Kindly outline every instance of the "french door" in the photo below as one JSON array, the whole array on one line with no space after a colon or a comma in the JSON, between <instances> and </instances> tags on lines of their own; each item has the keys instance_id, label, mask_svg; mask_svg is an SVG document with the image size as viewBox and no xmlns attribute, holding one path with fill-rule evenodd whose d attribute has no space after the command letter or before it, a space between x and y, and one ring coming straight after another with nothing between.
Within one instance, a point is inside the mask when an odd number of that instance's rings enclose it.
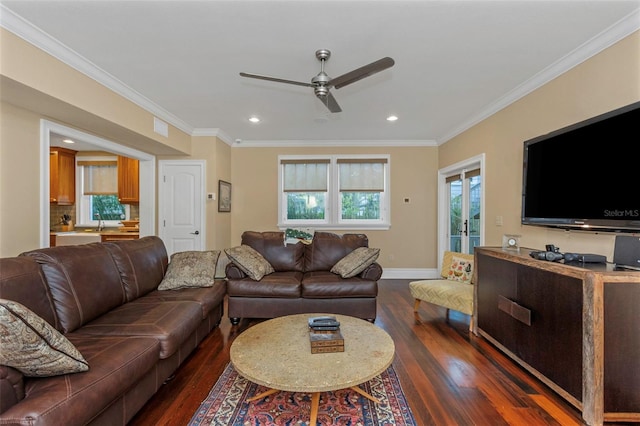
<instances>
[{"instance_id":1,"label":"french door","mask_svg":"<svg viewBox=\"0 0 640 426\"><path fill-rule=\"evenodd\" d=\"M440 231L439 244L442 249L456 252L473 254L475 247L483 244L483 219L482 160L474 159L462 166L451 168L447 170L441 170L440 191L439 227Z\"/></svg>"}]
</instances>

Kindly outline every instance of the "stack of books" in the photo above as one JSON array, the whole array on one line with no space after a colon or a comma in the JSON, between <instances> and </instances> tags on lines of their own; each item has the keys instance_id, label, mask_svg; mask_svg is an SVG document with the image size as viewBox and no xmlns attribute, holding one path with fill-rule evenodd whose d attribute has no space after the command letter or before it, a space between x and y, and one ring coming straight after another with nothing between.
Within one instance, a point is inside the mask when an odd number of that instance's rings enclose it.
<instances>
[{"instance_id":1,"label":"stack of books","mask_svg":"<svg viewBox=\"0 0 640 426\"><path fill-rule=\"evenodd\" d=\"M340 325L336 318L331 316L323 316L319 317L313 317L309 318L309 332L311 351L312 354L321 353L327 353L344 352L344 340L340 330Z\"/></svg>"}]
</instances>

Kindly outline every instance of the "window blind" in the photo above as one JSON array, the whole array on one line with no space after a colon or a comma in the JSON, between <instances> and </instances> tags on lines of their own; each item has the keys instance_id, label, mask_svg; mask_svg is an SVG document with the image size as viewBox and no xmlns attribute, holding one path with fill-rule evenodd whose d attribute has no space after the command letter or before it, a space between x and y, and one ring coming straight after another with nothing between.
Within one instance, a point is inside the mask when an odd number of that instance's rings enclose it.
<instances>
[{"instance_id":1,"label":"window blind","mask_svg":"<svg viewBox=\"0 0 640 426\"><path fill-rule=\"evenodd\" d=\"M384 166L388 160L384 159L338 159L339 171L340 178L339 183L339 190L342 192L346 191L357 192L384 192Z\"/></svg>"},{"instance_id":2,"label":"window blind","mask_svg":"<svg viewBox=\"0 0 640 426\"><path fill-rule=\"evenodd\" d=\"M83 175L84 179L83 190L83 195L112 195L118 193L117 184L118 180L117 173L117 162L113 161L78 161L78 165L83 167Z\"/></svg>"},{"instance_id":3,"label":"window blind","mask_svg":"<svg viewBox=\"0 0 640 426\"><path fill-rule=\"evenodd\" d=\"M480 169L472 169L474 170L469 170L464 173L466 179L468 179L476 176L480 176ZM449 183L463 179L461 174L457 174L447 177L445 180L446 183Z\"/></svg>"},{"instance_id":4,"label":"window blind","mask_svg":"<svg viewBox=\"0 0 640 426\"><path fill-rule=\"evenodd\" d=\"M283 166L283 190L286 192L326 192L327 190L329 160L320 159L318 160L282 160L281 163Z\"/></svg>"}]
</instances>

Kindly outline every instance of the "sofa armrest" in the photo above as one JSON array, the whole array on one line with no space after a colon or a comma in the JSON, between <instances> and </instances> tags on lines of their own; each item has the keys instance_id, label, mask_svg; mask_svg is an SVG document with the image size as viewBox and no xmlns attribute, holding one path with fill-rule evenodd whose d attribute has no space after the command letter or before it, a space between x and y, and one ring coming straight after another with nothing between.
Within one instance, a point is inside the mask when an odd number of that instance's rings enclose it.
<instances>
[{"instance_id":1,"label":"sofa armrest","mask_svg":"<svg viewBox=\"0 0 640 426\"><path fill-rule=\"evenodd\" d=\"M4 412L25 398L25 394L24 377L22 373L11 367L0 365L0 413Z\"/></svg>"},{"instance_id":2,"label":"sofa armrest","mask_svg":"<svg viewBox=\"0 0 640 426\"><path fill-rule=\"evenodd\" d=\"M230 261L226 266L225 269L225 274L227 279L242 279L248 276L234 263Z\"/></svg>"},{"instance_id":3,"label":"sofa armrest","mask_svg":"<svg viewBox=\"0 0 640 426\"><path fill-rule=\"evenodd\" d=\"M375 281L380 280L383 270L380 264L376 263L373 263L360 273L359 277L365 279Z\"/></svg>"}]
</instances>

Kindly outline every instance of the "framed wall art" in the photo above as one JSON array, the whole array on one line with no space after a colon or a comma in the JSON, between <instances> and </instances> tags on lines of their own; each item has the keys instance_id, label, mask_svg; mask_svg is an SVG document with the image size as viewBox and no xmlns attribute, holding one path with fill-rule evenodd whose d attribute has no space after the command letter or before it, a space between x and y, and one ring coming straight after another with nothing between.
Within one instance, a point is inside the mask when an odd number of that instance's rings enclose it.
<instances>
[{"instance_id":1,"label":"framed wall art","mask_svg":"<svg viewBox=\"0 0 640 426\"><path fill-rule=\"evenodd\" d=\"M232 187L231 183L219 179L218 198L218 212L231 212L231 205Z\"/></svg>"}]
</instances>

